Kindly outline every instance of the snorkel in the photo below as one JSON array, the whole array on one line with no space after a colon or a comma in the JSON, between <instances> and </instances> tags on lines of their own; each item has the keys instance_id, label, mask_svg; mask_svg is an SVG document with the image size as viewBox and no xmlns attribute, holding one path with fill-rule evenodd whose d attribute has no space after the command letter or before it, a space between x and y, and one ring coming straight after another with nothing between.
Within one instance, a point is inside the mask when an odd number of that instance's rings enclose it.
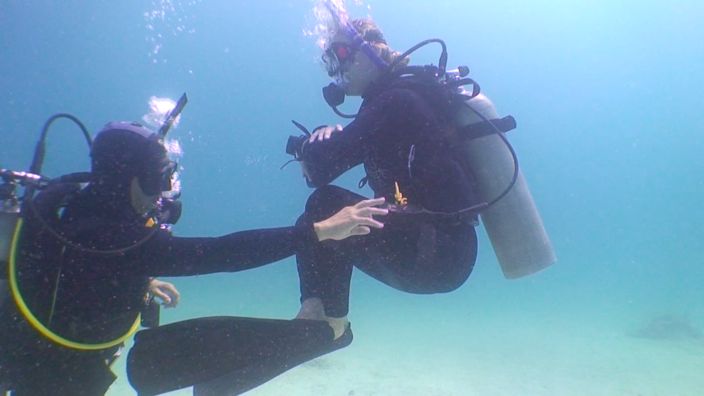
<instances>
[{"instance_id":1,"label":"snorkel","mask_svg":"<svg viewBox=\"0 0 704 396\"><path fill-rule=\"evenodd\" d=\"M168 229L180 219L182 209L182 205L179 199L181 194L178 170L174 170L170 176L171 179L169 184L170 190L162 192L154 212L154 216L160 224ZM173 108L169 111L157 133L160 140L163 145L167 146L166 137L171 128L175 125L181 113L188 102L187 94L183 93ZM172 151L167 148L167 153Z\"/></svg>"},{"instance_id":2,"label":"snorkel","mask_svg":"<svg viewBox=\"0 0 704 396\"><path fill-rule=\"evenodd\" d=\"M324 0L323 4L331 16L335 25L337 28L336 32L340 32L346 36L350 41L350 45L355 48L362 51L380 71L385 72L389 69L389 64L377 54L373 47L366 41L352 25L349 21L349 16L339 0ZM336 81L323 88L323 95L326 102L338 116L345 118L354 118L355 115L344 114L336 108L344 102L345 96L345 91L340 85L340 81L344 79L341 68L338 68L334 76Z\"/></svg>"},{"instance_id":3,"label":"snorkel","mask_svg":"<svg viewBox=\"0 0 704 396\"><path fill-rule=\"evenodd\" d=\"M180 119L180 114L188 102L185 92L176 102L169 98L165 98L152 96L149 101L150 112L143 116L142 120L150 130L155 130L154 136L167 151L167 155L173 163L177 163L179 158L183 155L183 151L178 140L167 139L167 135L170 131L172 127L177 127ZM161 190L162 197L177 198L180 196L180 185L178 168L172 173L171 188L167 190Z\"/></svg>"},{"instance_id":4,"label":"snorkel","mask_svg":"<svg viewBox=\"0 0 704 396\"><path fill-rule=\"evenodd\" d=\"M188 102L188 99L186 93L183 93L172 110L168 114L158 132L160 138L164 139L173 125L176 120L180 115L184 108Z\"/></svg>"}]
</instances>

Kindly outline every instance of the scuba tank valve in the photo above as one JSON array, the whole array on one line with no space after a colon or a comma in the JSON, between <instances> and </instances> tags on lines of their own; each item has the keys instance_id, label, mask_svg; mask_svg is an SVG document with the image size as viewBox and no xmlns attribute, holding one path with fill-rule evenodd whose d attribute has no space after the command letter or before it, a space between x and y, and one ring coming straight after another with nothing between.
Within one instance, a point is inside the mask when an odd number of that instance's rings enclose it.
<instances>
[{"instance_id":1,"label":"scuba tank valve","mask_svg":"<svg viewBox=\"0 0 704 396\"><path fill-rule=\"evenodd\" d=\"M25 187L39 187L48 183L48 179L34 173L8 170L0 168L0 179L2 179L2 184L0 184L0 262L7 263L13 234L20 216L20 210L21 206L20 201L16 194L17 185L19 184ZM7 274L3 272L0 278L1 280Z\"/></svg>"}]
</instances>

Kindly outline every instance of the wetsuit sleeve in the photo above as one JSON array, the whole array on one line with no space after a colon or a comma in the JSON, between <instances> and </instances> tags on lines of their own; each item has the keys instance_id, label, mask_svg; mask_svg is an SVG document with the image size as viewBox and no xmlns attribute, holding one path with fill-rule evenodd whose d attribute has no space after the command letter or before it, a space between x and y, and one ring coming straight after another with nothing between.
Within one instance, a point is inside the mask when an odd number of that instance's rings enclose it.
<instances>
[{"instance_id":1,"label":"wetsuit sleeve","mask_svg":"<svg viewBox=\"0 0 704 396\"><path fill-rule=\"evenodd\" d=\"M281 260L300 251L310 244L318 242L311 224L303 224L292 227L288 227L252 230L237 232L219 237L206 238L176 237L164 232L159 232L147 246L148 254L141 257L134 271L150 276L183 276L221 272L234 272L258 267Z\"/></svg>"},{"instance_id":2,"label":"wetsuit sleeve","mask_svg":"<svg viewBox=\"0 0 704 396\"><path fill-rule=\"evenodd\" d=\"M371 100L365 100L355 120L346 126L341 132L335 133L328 139L321 142L305 143L302 150L301 159L308 175L308 184L312 187L320 187L329 183L348 170L364 161L365 148L378 143L385 137L379 135L390 117L398 117L399 112L405 108L412 93L407 90L396 89L381 93Z\"/></svg>"},{"instance_id":3,"label":"wetsuit sleeve","mask_svg":"<svg viewBox=\"0 0 704 396\"><path fill-rule=\"evenodd\" d=\"M357 120L346 126L342 131L332 135L330 139L320 142L311 143L306 141L303 147L301 158L309 187L321 187L331 182L346 171L363 162L363 143L367 131L359 127Z\"/></svg>"}]
</instances>

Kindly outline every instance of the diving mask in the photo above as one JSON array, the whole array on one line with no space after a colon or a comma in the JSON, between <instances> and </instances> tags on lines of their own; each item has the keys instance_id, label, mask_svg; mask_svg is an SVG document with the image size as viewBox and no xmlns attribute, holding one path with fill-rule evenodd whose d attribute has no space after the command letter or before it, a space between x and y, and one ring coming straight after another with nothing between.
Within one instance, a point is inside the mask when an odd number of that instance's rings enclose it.
<instances>
[{"instance_id":1,"label":"diving mask","mask_svg":"<svg viewBox=\"0 0 704 396\"><path fill-rule=\"evenodd\" d=\"M149 195L157 195L163 192L168 192L172 190L172 182L174 175L178 169L178 165L176 162L164 157L161 162L160 166L151 169L145 172L139 178L140 186L145 193Z\"/></svg>"},{"instance_id":2,"label":"diving mask","mask_svg":"<svg viewBox=\"0 0 704 396\"><path fill-rule=\"evenodd\" d=\"M342 73L352 63L359 48L344 42L333 42L325 51L322 56L322 60L324 63L329 76L332 77Z\"/></svg>"}]
</instances>

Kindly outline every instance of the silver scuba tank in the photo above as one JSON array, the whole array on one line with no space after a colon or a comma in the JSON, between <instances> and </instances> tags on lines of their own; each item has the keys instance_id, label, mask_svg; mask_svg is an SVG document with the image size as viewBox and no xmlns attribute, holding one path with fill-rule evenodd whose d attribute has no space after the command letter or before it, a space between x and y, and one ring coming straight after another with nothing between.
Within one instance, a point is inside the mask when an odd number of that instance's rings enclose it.
<instances>
[{"instance_id":1,"label":"silver scuba tank","mask_svg":"<svg viewBox=\"0 0 704 396\"><path fill-rule=\"evenodd\" d=\"M507 194L493 205L481 212L480 217L485 228L505 277L512 279L532 274L549 266L556 261L555 253L526 182L520 170L515 183ZM512 181L515 171L513 158L502 139L497 134L491 134L466 141L462 149L465 163L473 172L476 177L480 198L487 203L500 195ZM455 121L459 128L484 121L472 109L491 120L499 118L493 103L482 93L465 102L471 109L464 107L458 111ZM470 94L460 87L464 94Z\"/></svg>"},{"instance_id":2,"label":"silver scuba tank","mask_svg":"<svg viewBox=\"0 0 704 396\"><path fill-rule=\"evenodd\" d=\"M20 206L15 196L5 197L0 203L0 268L3 272L0 276L0 307L2 307L9 296L9 286L6 279L7 275L7 264L9 261L9 254L13 236L20 213Z\"/></svg>"}]
</instances>

